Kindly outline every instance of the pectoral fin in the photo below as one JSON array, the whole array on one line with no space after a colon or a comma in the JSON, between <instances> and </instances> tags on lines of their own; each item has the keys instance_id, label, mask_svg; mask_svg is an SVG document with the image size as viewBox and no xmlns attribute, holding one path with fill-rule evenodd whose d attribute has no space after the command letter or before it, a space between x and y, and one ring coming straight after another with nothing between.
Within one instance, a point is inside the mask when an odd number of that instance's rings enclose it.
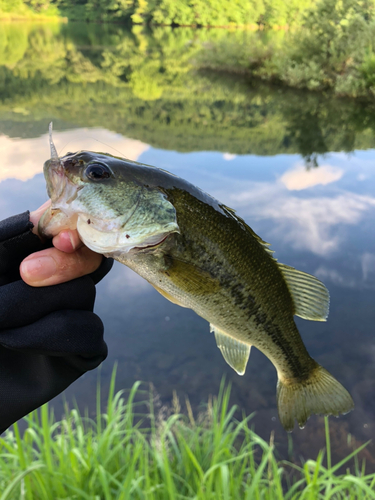
<instances>
[{"instance_id":1,"label":"pectoral fin","mask_svg":"<svg viewBox=\"0 0 375 500\"><path fill-rule=\"evenodd\" d=\"M164 272L167 277L181 290L188 294L193 294L196 296L203 296L215 293L220 289L220 285L219 281L211 276L210 273L188 262L187 262L169 257L168 264L169 262L169 267Z\"/></svg>"},{"instance_id":2,"label":"pectoral fin","mask_svg":"<svg viewBox=\"0 0 375 500\"><path fill-rule=\"evenodd\" d=\"M182 307L187 307L187 306L178 301L178 300L167 292L155 285L156 284L151 283L154 288L163 296L171 302Z\"/></svg>"},{"instance_id":3,"label":"pectoral fin","mask_svg":"<svg viewBox=\"0 0 375 500\"><path fill-rule=\"evenodd\" d=\"M215 335L216 342L225 360L239 375L243 375L245 372L251 349L251 345L246 344L237 340L210 324L210 329Z\"/></svg>"}]
</instances>

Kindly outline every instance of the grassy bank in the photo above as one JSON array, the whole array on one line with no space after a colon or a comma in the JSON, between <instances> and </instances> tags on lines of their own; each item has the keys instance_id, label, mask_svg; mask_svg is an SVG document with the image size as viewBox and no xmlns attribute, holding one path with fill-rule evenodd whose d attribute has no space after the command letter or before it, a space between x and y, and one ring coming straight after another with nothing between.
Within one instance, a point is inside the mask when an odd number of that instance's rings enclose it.
<instances>
[{"instance_id":1,"label":"grassy bank","mask_svg":"<svg viewBox=\"0 0 375 500\"><path fill-rule=\"evenodd\" d=\"M8 12L0 12L0 22L4 23L9 22L19 21L26 22L35 22L42 23L40 22L52 23L56 23L67 22L67 18L55 15L41 15L33 13L23 14Z\"/></svg>"},{"instance_id":2,"label":"grassy bank","mask_svg":"<svg viewBox=\"0 0 375 500\"><path fill-rule=\"evenodd\" d=\"M51 16L29 15L24 15L9 13L4 13L0 12L0 22L3 23L19 21L22 22L55 23L67 22L67 18L63 18L59 16Z\"/></svg>"},{"instance_id":3,"label":"grassy bank","mask_svg":"<svg viewBox=\"0 0 375 500\"><path fill-rule=\"evenodd\" d=\"M99 405L96 420L84 416L75 408L62 421L57 421L46 405L38 416L36 412L27 417L27 426L22 439L17 425L0 440L0 499L50 500L51 498L123 500L138 499L197 499L248 499L375 499L375 474L367 475L357 464L352 472L338 473L359 453L359 449L337 464L331 465L328 420L326 419L327 451L321 451L315 461L310 459L301 467L285 462L278 462L275 456L273 443L262 440L250 427L251 417L245 417L239 421L234 418L236 407L229 408L229 389L222 384L218 397L209 403L201 415L195 417L187 403L187 417L182 415L179 400L174 396L172 408L155 411L152 398L148 392L141 391L137 382L126 398L123 393L115 393L113 376L106 413L101 413Z\"/></svg>"}]
</instances>

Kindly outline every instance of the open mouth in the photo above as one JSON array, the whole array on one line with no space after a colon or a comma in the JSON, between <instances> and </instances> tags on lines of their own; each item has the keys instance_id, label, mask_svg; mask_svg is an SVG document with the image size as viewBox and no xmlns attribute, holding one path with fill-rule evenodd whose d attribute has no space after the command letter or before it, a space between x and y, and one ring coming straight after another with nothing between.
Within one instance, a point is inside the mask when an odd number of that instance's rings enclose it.
<instances>
[{"instance_id":1,"label":"open mouth","mask_svg":"<svg viewBox=\"0 0 375 500\"><path fill-rule=\"evenodd\" d=\"M45 175L47 182L47 188L48 194L52 201L52 208L58 208L64 211L76 198L79 192L84 186L76 184L70 180L66 173L63 163L57 159L52 159L46 166Z\"/></svg>"},{"instance_id":2,"label":"open mouth","mask_svg":"<svg viewBox=\"0 0 375 500\"><path fill-rule=\"evenodd\" d=\"M48 175L47 179L48 189L48 194L52 201L52 202L56 202L62 195L65 189L67 183L67 179L65 173L64 168L60 160L50 160L48 167Z\"/></svg>"}]
</instances>

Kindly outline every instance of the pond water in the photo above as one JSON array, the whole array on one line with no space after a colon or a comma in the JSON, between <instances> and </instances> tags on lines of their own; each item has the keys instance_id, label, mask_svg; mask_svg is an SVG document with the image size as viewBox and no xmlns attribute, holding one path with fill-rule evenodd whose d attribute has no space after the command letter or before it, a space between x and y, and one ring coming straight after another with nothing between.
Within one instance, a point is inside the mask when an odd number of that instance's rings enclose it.
<instances>
[{"instance_id":1,"label":"pond water","mask_svg":"<svg viewBox=\"0 0 375 500\"><path fill-rule=\"evenodd\" d=\"M59 153L84 149L117 154L170 171L196 185L235 210L265 240L271 243L278 260L322 279L332 295L328 322L296 321L309 353L351 391L356 407L349 415L330 419L333 457L338 460L375 435L375 349L374 326L375 278L375 168L375 122L370 107L325 96L251 85L244 77L232 77L200 71L188 62L210 38L219 34L165 29L152 34L128 32L117 26L47 25L2 25L0 43L0 219L40 205L47 199L42 164L49 156L47 131L49 121L54 120L54 140ZM267 440L273 430L279 455L295 459L313 458L324 445L324 419L313 415L304 430L294 429L293 450L277 418L275 391L277 373L267 358L253 348L246 374L241 378L226 365L209 330L208 323L189 310L178 307L162 297L150 285L124 266L116 263L112 272L99 284L95 310L104 322L109 355L99 372L105 396L114 363L118 362L117 388L130 388L136 380L152 383L162 402L168 404L175 390L183 402L186 395L196 412L211 394L217 394L223 374L232 385L231 400L248 414L255 412L252 422L256 431ZM88 373L67 390L64 397L94 412L98 372ZM375 470L375 448L371 443L362 454L371 470ZM63 396L53 400L57 413L62 412Z\"/></svg>"}]
</instances>

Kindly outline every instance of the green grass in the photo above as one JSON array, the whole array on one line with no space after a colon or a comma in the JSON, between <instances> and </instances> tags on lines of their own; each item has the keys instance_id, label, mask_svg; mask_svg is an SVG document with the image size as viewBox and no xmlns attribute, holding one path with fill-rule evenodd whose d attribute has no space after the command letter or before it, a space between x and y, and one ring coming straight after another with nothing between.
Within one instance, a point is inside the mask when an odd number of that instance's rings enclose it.
<instances>
[{"instance_id":1,"label":"green grass","mask_svg":"<svg viewBox=\"0 0 375 500\"><path fill-rule=\"evenodd\" d=\"M181 415L179 401L175 395L172 409L156 412L149 392L141 391L139 382L135 384L126 398L123 392L114 393L115 375L111 383L106 413L101 412L99 403L96 421L84 416L76 409L69 412L64 419L58 422L45 404L39 414L35 411L27 417L27 428L21 439L17 424L0 441L0 500L13 499L37 500L66 499L92 500L169 499L223 500L236 499L246 500L275 499L375 499L375 474L368 475L357 465L354 473L338 474L339 469L355 457L363 446L335 465L331 465L328 418L326 422L327 454L321 451L316 460L309 460L301 467L275 460L273 444L263 440L249 428L250 415L239 421L234 418L236 407L229 407L229 388L222 384L218 397L209 402L204 413L195 418L187 401L188 416ZM96 399L100 402L100 389Z\"/></svg>"}]
</instances>

